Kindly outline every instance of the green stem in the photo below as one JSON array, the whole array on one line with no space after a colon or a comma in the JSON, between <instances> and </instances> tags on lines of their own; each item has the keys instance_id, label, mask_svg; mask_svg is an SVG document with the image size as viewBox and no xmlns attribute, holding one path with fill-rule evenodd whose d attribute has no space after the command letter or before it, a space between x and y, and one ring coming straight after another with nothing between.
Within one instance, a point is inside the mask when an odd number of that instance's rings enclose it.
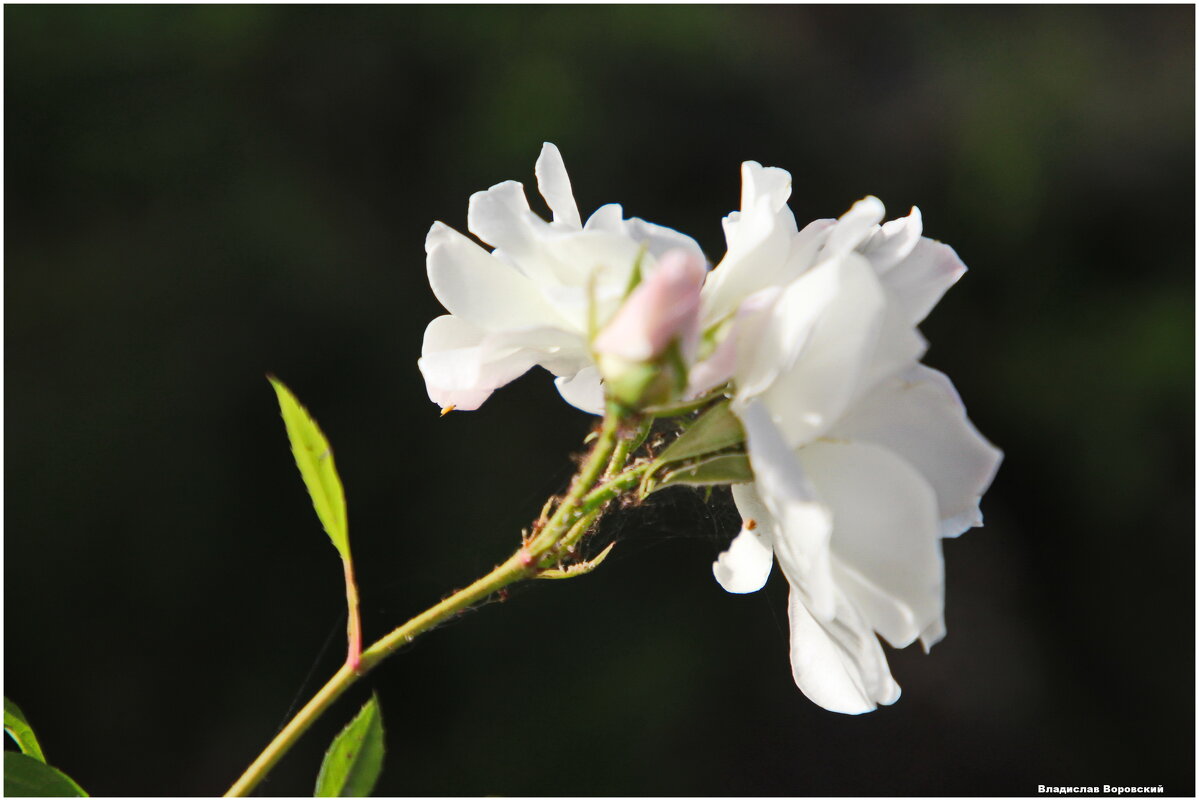
<instances>
[{"instance_id":1,"label":"green stem","mask_svg":"<svg viewBox=\"0 0 1199 801\"><path fill-rule=\"evenodd\" d=\"M226 797L247 796L305 732L349 687L400 648L447 619L483 600L500 589L534 574L542 558L571 532L572 527L599 507L588 503L616 448L621 415L614 407L610 407L593 448L576 476L566 497L535 538L485 576L441 601L389 633L363 651L356 669L347 662L283 728L226 793ZM610 481L597 489L603 489L614 482ZM352 576L347 574L347 587Z\"/></svg>"},{"instance_id":2,"label":"green stem","mask_svg":"<svg viewBox=\"0 0 1199 801\"><path fill-rule=\"evenodd\" d=\"M585 512L599 507L618 496L625 491L639 485L642 476L652 467L652 462L642 462L622 472L606 482L598 486L582 499L582 506Z\"/></svg>"},{"instance_id":3,"label":"green stem","mask_svg":"<svg viewBox=\"0 0 1199 801\"><path fill-rule=\"evenodd\" d=\"M343 558L348 615L347 631L348 647L346 665L352 670L358 670L360 666L362 646L362 634L359 607L359 598L351 558Z\"/></svg>"}]
</instances>

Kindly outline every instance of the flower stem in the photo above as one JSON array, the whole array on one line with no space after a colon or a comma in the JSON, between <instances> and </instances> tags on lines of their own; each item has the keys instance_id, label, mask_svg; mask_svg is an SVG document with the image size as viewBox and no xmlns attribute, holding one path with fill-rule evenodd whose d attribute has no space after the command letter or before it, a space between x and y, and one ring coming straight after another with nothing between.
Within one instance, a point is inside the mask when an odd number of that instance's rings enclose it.
<instances>
[{"instance_id":1,"label":"flower stem","mask_svg":"<svg viewBox=\"0 0 1199 801\"><path fill-rule=\"evenodd\" d=\"M579 522L584 529L592 521L602 503L594 497L596 492L615 485L617 478L597 487L616 450L621 420L621 413L614 406L609 408L592 449L573 481L567 495L537 535L499 566L467 587L454 593L389 633L362 651L356 669L348 660L296 715L283 728L226 793L227 797L247 796L304 733L349 687L400 648L447 619L465 610L506 586L536 574L543 557L558 545ZM356 609L351 610L351 627L356 617ZM352 577L347 571L347 587L351 586ZM354 648L351 628L351 654Z\"/></svg>"}]
</instances>

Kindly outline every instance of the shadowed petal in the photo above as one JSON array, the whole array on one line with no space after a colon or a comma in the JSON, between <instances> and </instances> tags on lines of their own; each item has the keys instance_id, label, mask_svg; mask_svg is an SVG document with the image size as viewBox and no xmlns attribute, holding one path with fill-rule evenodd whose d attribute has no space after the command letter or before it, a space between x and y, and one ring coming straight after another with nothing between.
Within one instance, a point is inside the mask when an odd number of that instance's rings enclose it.
<instances>
[{"instance_id":1,"label":"shadowed petal","mask_svg":"<svg viewBox=\"0 0 1199 801\"><path fill-rule=\"evenodd\" d=\"M1003 455L983 437L966 417L965 410L951 382L944 374L920 364L902 376L885 383L857 406L829 435L838 438L871 442L891 450L917 469L935 491L942 536L956 536L968 528L982 523L978 500L990 485Z\"/></svg>"},{"instance_id":2,"label":"shadowed petal","mask_svg":"<svg viewBox=\"0 0 1199 801\"><path fill-rule=\"evenodd\" d=\"M560 376L555 379L555 384L563 398L572 405L586 412L597 415L603 414L604 408L604 393L598 370L593 366L587 366L580 370L572 376Z\"/></svg>"},{"instance_id":3,"label":"shadowed petal","mask_svg":"<svg viewBox=\"0 0 1199 801\"><path fill-rule=\"evenodd\" d=\"M774 561L773 542L774 518L758 496L753 484L731 486L736 505L743 518L742 529L729 548L720 555L713 565L713 573L718 583L729 593L742 594L758 591L766 584Z\"/></svg>"},{"instance_id":4,"label":"shadowed petal","mask_svg":"<svg viewBox=\"0 0 1199 801\"><path fill-rule=\"evenodd\" d=\"M869 626L880 633L895 647L906 647L942 614L944 594L943 573L935 494L914 467L884 448L863 442L843 443L821 441L800 449L799 459L818 496L832 511L834 529L830 543L836 581Z\"/></svg>"},{"instance_id":5,"label":"shadowed petal","mask_svg":"<svg viewBox=\"0 0 1199 801\"><path fill-rule=\"evenodd\" d=\"M879 641L869 627L843 597L837 597L836 616L831 621L823 622L814 617L805 603L804 593L793 584L790 591L788 606L791 635L791 660L793 677L797 685L810 700L828 710L845 714L860 714L874 710L879 705L893 704L900 697L900 689L892 677Z\"/></svg>"}]
</instances>

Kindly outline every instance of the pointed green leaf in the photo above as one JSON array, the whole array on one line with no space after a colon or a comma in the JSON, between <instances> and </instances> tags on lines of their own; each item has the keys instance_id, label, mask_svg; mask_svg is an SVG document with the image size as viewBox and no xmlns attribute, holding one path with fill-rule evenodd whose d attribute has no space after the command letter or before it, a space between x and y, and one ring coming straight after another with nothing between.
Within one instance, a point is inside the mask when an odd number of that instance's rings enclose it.
<instances>
[{"instance_id":1,"label":"pointed green leaf","mask_svg":"<svg viewBox=\"0 0 1199 801\"><path fill-rule=\"evenodd\" d=\"M69 777L60 771L29 755L12 751L4 751L4 796L41 797L87 797L87 793Z\"/></svg>"},{"instance_id":2,"label":"pointed green leaf","mask_svg":"<svg viewBox=\"0 0 1199 801\"><path fill-rule=\"evenodd\" d=\"M753 481L754 477L748 457L744 454L734 453L716 456L682 468L667 472L660 481L656 483L651 492L670 486L679 485L706 486L722 484L742 483Z\"/></svg>"},{"instance_id":3,"label":"pointed green leaf","mask_svg":"<svg viewBox=\"0 0 1199 801\"><path fill-rule=\"evenodd\" d=\"M384 736L381 714L376 697L372 696L357 715L335 739L326 753L318 776L314 793L314 797L365 797L370 795L382 769L384 753Z\"/></svg>"},{"instance_id":4,"label":"pointed green leaf","mask_svg":"<svg viewBox=\"0 0 1199 801\"><path fill-rule=\"evenodd\" d=\"M326 438L308 412L285 385L273 376L267 376L276 392L295 460L323 527L344 560L350 560L346 506L343 487L335 467L332 451Z\"/></svg>"},{"instance_id":5,"label":"pointed green leaf","mask_svg":"<svg viewBox=\"0 0 1199 801\"><path fill-rule=\"evenodd\" d=\"M5 697L4 702L4 729L14 740L22 752L44 763L45 758L36 737L23 712L16 704Z\"/></svg>"},{"instance_id":6,"label":"pointed green leaf","mask_svg":"<svg viewBox=\"0 0 1199 801\"><path fill-rule=\"evenodd\" d=\"M729 403L725 402L712 407L687 428L656 460L660 464L677 462L712 453L739 444L745 440L745 433L740 422L732 412Z\"/></svg>"}]
</instances>

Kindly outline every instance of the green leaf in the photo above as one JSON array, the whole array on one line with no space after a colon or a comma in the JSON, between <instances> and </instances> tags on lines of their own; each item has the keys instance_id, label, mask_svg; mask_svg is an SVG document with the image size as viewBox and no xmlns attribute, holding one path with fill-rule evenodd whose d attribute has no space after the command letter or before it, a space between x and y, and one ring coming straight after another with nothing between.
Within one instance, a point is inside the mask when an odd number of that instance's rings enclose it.
<instances>
[{"instance_id":1,"label":"green leaf","mask_svg":"<svg viewBox=\"0 0 1199 801\"><path fill-rule=\"evenodd\" d=\"M45 797L87 797L87 793L69 777L60 771L29 755L12 751L4 751L4 796Z\"/></svg>"},{"instance_id":2,"label":"green leaf","mask_svg":"<svg viewBox=\"0 0 1199 801\"><path fill-rule=\"evenodd\" d=\"M739 420L732 412L728 401L712 407L687 428L656 460L660 464L682 461L712 453L739 444L745 440L745 433Z\"/></svg>"},{"instance_id":3,"label":"green leaf","mask_svg":"<svg viewBox=\"0 0 1199 801\"><path fill-rule=\"evenodd\" d=\"M382 769L384 753L384 735L381 715L376 697L372 696L357 715L335 739L326 753L317 779L314 797L365 797L370 795Z\"/></svg>"},{"instance_id":4,"label":"green leaf","mask_svg":"<svg viewBox=\"0 0 1199 801\"><path fill-rule=\"evenodd\" d=\"M308 412L285 385L273 376L267 376L276 392L295 460L323 527L344 560L350 560L346 506L343 486L335 468L333 455L328 441Z\"/></svg>"},{"instance_id":5,"label":"green leaf","mask_svg":"<svg viewBox=\"0 0 1199 801\"><path fill-rule=\"evenodd\" d=\"M4 701L4 729L14 740L22 753L30 756L41 762L45 763L45 758L37 739L22 710L5 696Z\"/></svg>"},{"instance_id":6,"label":"green leaf","mask_svg":"<svg viewBox=\"0 0 1199 801\"><path fill-rule=\"evenodd\" d=\"M680 485L705 486L746 482L753 481L754 477L748 457L744 454L733 453L716 456L685 467L668 472L652 487L651 493L669 486Z\"/></svg>"}]
</instances>

